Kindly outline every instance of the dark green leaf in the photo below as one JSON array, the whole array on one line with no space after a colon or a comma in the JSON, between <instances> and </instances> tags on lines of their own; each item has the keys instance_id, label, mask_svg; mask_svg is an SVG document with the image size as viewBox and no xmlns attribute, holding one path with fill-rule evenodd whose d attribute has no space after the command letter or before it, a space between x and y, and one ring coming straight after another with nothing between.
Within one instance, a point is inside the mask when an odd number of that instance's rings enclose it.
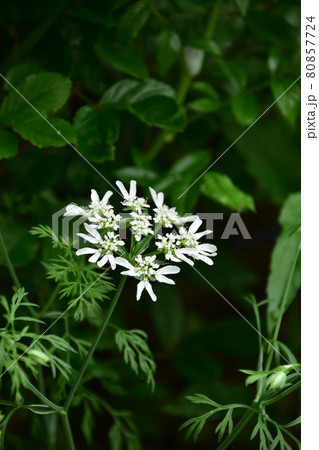
<instances>
[{"instance_id":1,"label":"dark green leaf","mask_svg":"<svg viewBox=\"0 0 319 450\"><path fill-rule=\"evenodd\" d=\"M16 155L18 151L18 146L19 142L17 137L15 134L8 130L0 129L0 159L4 158L8 158Z\"/></svg>"},{"instance_id":2,"label":"dark green leaf","mask_svg":"<svg viewBox=\"0 0 319 450\"><path fill-rule=\"evenodd\" d=\"M100 162L107 160L114 159L114 154L115 148L112 144L117 140L119 133L119 118L115 113L107 110L94 108L90 106L84 106L78 110L74 118L74 124L77 131L78 139L78 151L84 156L90 160Z\"/></svg>"},{"instance_id":3,"label":"dark green leaf","mask_svg":"<svg viewBox=\"0 0 319 450\"><path fill-rule=\"evenodd\" d=\"M283 231L278 239L271 258L271 266L270 273L267 285L268 309L267 314L267 323L269 332L272 333L278 318L281 303L286 296L286 310L295 297L300 287L301 276L300 267L300 217L301 215L300 194L294 194L289 197L283 207L280 217L280 222L283 228ZM286 291L291 275L292 277L288 292Z\"/></svg>"},{"instance_id":4,"label":"dark green leaf","mask_svg":"<svg viewBox=\"0 0 319 450\"><path fill-rule=\"evenodd\" d=\"M226 175L216 172L210 171L203 176L203 183L201 186L201 190L203 194L217 202L222 204L236 211L240 212L246 209L253 211L255 211L255 207L253 197L245 193L233 184L230 178Z\"/></svg>"},{"instance_id":5,"label":"dark green leaf","mask_svg":"<svg viewBox=\"0 0 319 450\"><path fill-rule=\"evenodd\" d=\"M148 3L144 0L140 0L135 3L126 9L125 13L122 16L119 23L118 35L123 42L126 39L131 39L136 37L145 24L149 16L150 12L150 7Z\"/></svg>"},{"instance_id":6,"label":"dark green leaf","mask_svg":"<svg viewBox=\"0 0 319 450\"><path fill-rule=\"evenodd\" d=\"M188 103L188 108L197 112L206 113L214 112L215 111L219 109L219 107L220 103L218 99L215 99L206 97L202 97L192 101L192 102Z\"/></svg>"},{"instance_id":7,"label":"dark green leaf","mask_svg":"<svg viewBox=\"0 0 319 450\"><path fill-rule=\"evenodd\" d=\"M250 125L253 121L257 119L259 112L259 106L256 98L253 94L245 93L239 93L232 98L231 106L234 115L239 123L244 126L246 125Z\"/></svg>"},{"instance_id":8,"label":"dark green leaf","mask_svg":"<svg viewBox=\"0 0 319 450\"><path fill-rule=\"evenodd\" d=\"M294 126L299 115L300 110L301 94L300 86L297 81L292 87L290 87L295 80L291 78L283 78L279 80L275 80L271 82L271 86L274 96L275 101L279 98L277 102L278 107L289 123Z\"/></svg>"},{"instance_id":9,"label":"dark green leaf","mask_svg":"<svg viewBox=\"0 0 319 450\"><path fill-rule=\"evenodd\" d=\"M97 50L102 56L104 58L120 70L133 76L139 78L148 78L148 71L144 61L140 53L136 47L130 45L126 45L114 42L114 38L110 36L106 36L100 40L97 46Z\"/></svg>"},{"instance_id":10,"label":"dark green leaf","mask_svg":"<svg viewBox=\"0 0 319 450\"><path fill-rule=\"evenodd\" d=\"M24 81L27 76L38 73L43 72L43 68L37 64L31 63L27 63L25 64L20 64L13 67L7 72L6 77L9 82L15 87ZM12 90L11 86L7 83L4 84L4 89L10 92Z\"/></svg>"},{"instance_id":11,"label":"dark green leaf","mask_svg":"<svg viewBox=\"0 0 319 450\"><path fill-rule=\"evenodd\" d=\"M13 125L13 129L18 133L26 140L30 141L34 145L41 148L50 146L57 147L62 147L68 144L66 140L72 143L75 143L75 130L71 124L63 119L59 118L52 118L48 119L51 125L59 131L56 131L34 111L32 111L24 120L20 120ZM65 139L62 138L63 135Z\"/></svg>"},{"instance_id":12,"label":"dark green leaf","mask_svg":"<svg viewBox=\"0 0 319 450\"><path fill-rule=\"evenodd\" d=\"M164 76L167 74L177 59L180 53L181 49L181 43L180 38L178 34L168 29L163 29L159 35L157 42L157 62L161 72Z\"/></svg>"},{"instance_id":13,"label":"dark green leaf","mask_svg":"<svg viewBox=\"0 0 319 450\"><path fill-rule=\"evenodd\" d=\"M27 104L26 100L43 115L46 116L54 113L62 107L68 98L71 87L71 81L60 74L56 73L40 73L29 75L24 81L16 86L17 90L27 99L25 100L14 91L11 91L2 104L0 111L0 122L8 124L12 123L17 124L25 119L32 111L31 106Z\"/></svg>"},{"instance_id":14,"label":"dark green leaf","mask_svg":"<svg viewBox=\"0 0 319 450\"><path fill-rule=\"evenodd\" d=\"M219 47L216 42L202 38L193 38L191 39L187 39L185 43L190 47L209 52L219 57L222 53Z\"/></svg>"}]
</instances>

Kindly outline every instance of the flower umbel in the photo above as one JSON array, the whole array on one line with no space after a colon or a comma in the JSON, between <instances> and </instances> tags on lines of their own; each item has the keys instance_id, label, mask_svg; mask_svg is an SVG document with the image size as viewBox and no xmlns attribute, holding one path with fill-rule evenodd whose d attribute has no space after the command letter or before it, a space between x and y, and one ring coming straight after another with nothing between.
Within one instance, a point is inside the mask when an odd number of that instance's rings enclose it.
<instances>
[{"instance_id":1,"label":"flower umbel","mask_svg":"<svg viewBox=\"0 0 319 450\"><path fill-rule=\"evenodd\" d=\"M212 230L198 231L203 222L196 215L184 217L180 216L174 207L170 208L164 202L164 196L163 192L157 193L150 187L150 192L156 207L152 210L154 215L146 213L146 208L150 208L145 198L137 196L136 180L131 180L129 192L120 180L116 182L123 196L122 206L129 210L130 219L125 223L132 236L130 249L125 249L125 241L120 238L120 222L122 218L121 214L116 214L113 206L109 202L112 192L108 190L101 200L95 190L91 190L91 202L86 208L73 204L67 206L65 215L71 216L82 215L88 220L84 225L86 232L77 234L92 245L77 250L77 255L90 255L88 261L102 267L108 263L113 270L118 266L126 268L121 274L138 279L136 299L140 300L143 290L147 291L153 301L157 299L151 283L158 282L169 284L175 284L173 280L165 276L180 273L180 268L175 265L167 265L167 259L176 263L185 262L193 266L195 260L200 260L212 266L213 262L211 258L217 254L215 245L200 242L201 237L210 234ZM153 225L169 228L178 227L169 233L163 234L156 237ZM186 227L186 222L191 222L190 226ZM153 250L148 247L153 246Z\"/></svg>"}]
</instances>

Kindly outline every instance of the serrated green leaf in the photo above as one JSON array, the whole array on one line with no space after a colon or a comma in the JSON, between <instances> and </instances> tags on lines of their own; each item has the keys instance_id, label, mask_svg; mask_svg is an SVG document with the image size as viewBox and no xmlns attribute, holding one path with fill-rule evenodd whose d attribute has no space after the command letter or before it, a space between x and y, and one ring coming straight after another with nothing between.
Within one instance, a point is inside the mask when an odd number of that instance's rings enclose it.
<instances>
[{"instance_id":1,"label":"serrated green leaf","mask_svg":"<svg viewBox=\"0 0 319 450\"><path fill-rule=\"evenodd\" d=\"M0 159L12 157L16 155L18 151L18 146L19 142L17 137L15 134L8 130L0 129Z\"/></svg>"},{"instance_id":2,"label":"serrated green leaf","mask_svg":"<svg viewBox=\"0 0 319 450\"><path fill-rule=\"evenodd\" d=\"M27 116L31 113L32 109L26 100L43 115L46 116L54 113L62 107L68 98L71 87L71 81L62 75L57 73L52 73L47 72L29 75L24 81L15 88L27 99L25 100L13 90L4 100L0 110L0 122L7 124L18 124L22 121L25 121Z\"/></svg>"},{"instance_id":3,"label":"serrated green leaf","mask_svg":"<svg viewBox=\"0 0 319 450\"><path fill-rule=\"evenodd\" d=\"M117 139L119 135L119 127L120 125L118 116L113 112L103 109L97 109L90 106L84 106L78 110L74 118L74 125L77 131L78 137L78 143L77 148L80 153L88 159L94 161L101 162L114 159L114 154L115 148L113 144Z\"/></svg>"},{"instance_id":4,"label":"serrated green leaf","mask_svg":"<svg viewBox=\"0 0 319 450\"><path fill-rule=\"evenodd\" d=\"M180 38L178 34L168 29L163 29L158 37L157 44L157 62L162 75L166 75L172 67L177 59L180 53L181 49L181 42Z\"/></svg>"},{"instance_id":5,"label":"serrated green leaf","mask_svg":"<svg viewBox=\"0 0 319 450\"><path fill-rule=\"evenodd\" d=\"M244 126L246 125L250 125L253 121L257 119L259 112L259 106L256 98L253 94L245 93L239 93L233 97L231 103L232 110L235 117L240 124Z\"/></svg>"},{"instance_id":6,"label":"serrated green leaf","mask_svg":"<svg viewBox=\"0 0 319 450\"><path fill-rule=\"evenodd\" d=\"M228 176L220 173L211 171L211 172L205 174L203 178L203 182L201 186L201 191L203 194L217 202L222 204L236 211L240 212L246 209L253 211L255 211L255 207L253 198L236 187Z\"/></svg>"},{"instance_id":7,"label":"serrated green leaf","mask_svg":"<svg viewBox=\"0 0 319 450\"><path fill-rule=\"evenodd\" d=\"M37 64L33 63L25 63L23 64L19 64L13 67L7 72L6 77L9 82L15 87L24 81L26 77L33 74L40 73L44 71L42 67ZM12 90L11 86L7 83L4 84L4 89L9 92Z\"/></svg>"},{"instance_id":8,"label":"serrated green leaf","mask_svg":"<svg viewBox=\"0 0 319 450\"><path fill-rule=\"evenodd\" d=\"M59 118L52 118L48 119L50 123L58 132L56 131L34 111L31 111L24 119L14 123L13 128L19 134L26 140L30 141L34 145L40 148L52 146L53 147L62 147L67 145L66 139L71 143L75 143L76 137L74 128L70 123L63 119ZM65 139L62 138L63 135Z\"/></svg>"}]
</instances>

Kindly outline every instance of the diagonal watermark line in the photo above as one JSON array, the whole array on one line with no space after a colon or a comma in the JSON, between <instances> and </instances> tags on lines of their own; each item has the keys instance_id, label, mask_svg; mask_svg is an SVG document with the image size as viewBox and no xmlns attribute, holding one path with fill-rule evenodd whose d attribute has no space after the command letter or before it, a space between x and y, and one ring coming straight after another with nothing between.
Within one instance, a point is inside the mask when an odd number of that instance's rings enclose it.
<instances>
[{"instance_id":1,"label":"diagonal watermark line","mask_svg":"<svg viewBox=\"0 0 319 450\"><path fill-rule=\"evenodd\" d=\"M219 294L219 296L223 298L234 311L261 337L283 360L289 364L291 364L291 362L287 359L272 345L268 339L264 337L254 325L225 297L200 273L196 268L192 266L192 267L211 288L215 290L215 292ZM300 376L301 374L295 367L294 369Z\"/></svg>"},{"instance_id":2,"label":"diagonal watermark line","mask_svg":"<svg viewBox=\"0 0 319 450\"><path fill-rule=\"evenodd\" d=\"M57 318L55 320L41 335L37 337L37 338L20 356L10 364L10 366L0 375L0 379L2 378L4 374L8 372L13 365L14 365L32 348L41 338L43 336L63 317L73 306L76 301L83 297L83 296L100 278L106 273L108 269L107 269L79 296L76 300L72 302L66 310Z\"/></svg>"},{"instance_id":3,"label":"diagonal watermark line","mask_svg":"<svg viewBox=\"0 0 319 450\"><path fill-rule=\"evenodd\" d=\"M218 158L203 172L198 177L178 198L179 199L195 184L202 178L204 174L208 172L219 160L223 155L227 152L257 123L284 95L300 80L301 76L300 76L273 102L249 127L248 127Z\"/></svg>"},{"instance_id":4,"label":"diagonal watermark line","mask_svg":"<svg viewBox=\"0 0 319 450\"><path fill-rule=\"evenodd\" d=\"M117 188L113 186L113 184L106 179L96 167L87 160L77 149L48 119L39 111L38 111L32 103L2 74L0 72L0 77L23 99L33 110L37 112L40 117L63 139L83 160L87 162L87 163L100 177L120 195L122 196L122 195Z\"/></svg>"}]
</instances>

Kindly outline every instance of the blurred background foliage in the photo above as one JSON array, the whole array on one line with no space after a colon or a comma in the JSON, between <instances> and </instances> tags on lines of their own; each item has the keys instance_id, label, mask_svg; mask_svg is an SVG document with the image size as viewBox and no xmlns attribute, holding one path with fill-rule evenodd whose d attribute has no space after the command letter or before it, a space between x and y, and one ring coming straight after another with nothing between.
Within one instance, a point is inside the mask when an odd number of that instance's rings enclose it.
<instances>
[{"instance_id":1,"label":"blurred background foliage","mask_svg":"<svg viewBox=\"0 0 319 450\"><path fill-rule=\"evenodd\" d=\"M235 140L299 77L300 54L299 39L300 3L296 0L108 0L4 1L0 5L1 72L41 114L42 118L6 83L2 82L0 116L0 217L2 234L21 282L35 303L44 307L54 287L42 264L52 253L51 245L28 234L29 229L38 223L50 224L52 215L70 202L85 203L92 187L102 194L110 187L80 155L84 156L109 181L136 179L146 196L148 186L163 190L168 202L183 212L216 212L224 214L224 218L214 222L214 242L219 249L214 267L199 267L200 272L231 302L253 321L253 315L242 296L252 293L260 300L276 296L286 275L283 267L290 257L285 238L281 237L272 261L271 285L266 289L272 250L280 233L279 212L289 195L299 191L300 141L299 115L300 89L298 82L234 144ZM254 391L244 387L245 376L237 371L241 368L255 368L258 348L257 334L190 267L184 267L175 287L157 286L159 301L153 305L145 298L136 304L133 283L127 287L114 320L125 327L145 329L157 364L155 393L126 368L115 348L112 329L105 334L96 357L95 373L88 373L87 382L91 389L115 408L132 410L144 449L215 448L214 428L207 425L196 444L184 442L184 433L176 431L185 419L201 413L201 406L183 400L186 394L202 392L220 402L251 402ZM72 422L78 448L105 448L112 420L107 412L94 409L89 401L73 410ZM41 417L21 411L10 422L7 448L41 448ZM299 352L299 303L292 303L284 320L281 338L298 356ZM231 212L240 212L252 239L246 241L240 234L223 241L221 237ZM275 412L278 419L286 423L297 415L297 397L285 398ZM93 334L92 325L85 321L71 325L76 335L88 341ZM2 293L11 296L13 286L0 255ZM256 448L256 442L249 443L249 434L242 432L233 448ZM276 298L264 323L270 331L276 313ZM230 146L214 166L181 197L184 191ZM62 449L64 439L62 429L57 439ZM292 297L300 286L297 276ZM50 390L51 380L48 372L46 381ZM63 299L56 307L63 310ZM66 140L78 150L79 156Z\"/></svg>"}]
</instances>

